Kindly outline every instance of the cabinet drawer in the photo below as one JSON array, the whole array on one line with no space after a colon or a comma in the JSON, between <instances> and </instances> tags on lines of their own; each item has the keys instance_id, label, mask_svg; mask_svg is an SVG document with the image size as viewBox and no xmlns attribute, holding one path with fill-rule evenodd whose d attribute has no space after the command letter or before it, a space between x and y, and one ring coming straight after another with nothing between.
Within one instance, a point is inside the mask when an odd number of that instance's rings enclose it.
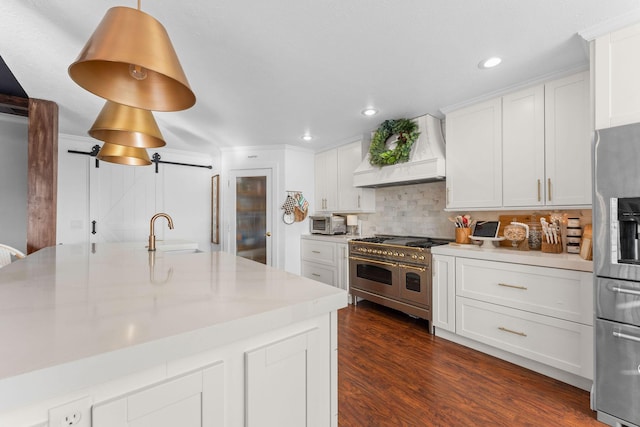
<instances>
[{"instance_id":1,"label":"cabinet drawer","mask_svg":"<svg viewBox=\"0 0 640 427\"><path fill-rule=\"evenodd\" d=\"M328 266L307 261L302 261L301 270L302 276L319 281L332 286L337 286L337 269L334 267Z\"/></svg>"},{"instance_id":2,"label":"cabinet drawer","mask_svg":"<svg viewBox=\"0 0 640 427\"><path fill-rule=\"evenodd\" d=\"M589 379L593 378L593 327L566 321L457 296L456 301L456 333L489 345Z\"/></svg>"},{"instance_id":3,"label":"cabinet drawer","mask_svg":"<svg viewBox=\"0 0 640 427\"><path fill-rule=\"evenodd\" d=\"M329 265L335 265L337 247L335 243L302 239L301 244L302 259Z\"/></svg>"},{"instance_id":4,"label":"cabinet drawer","mask_svg":"<svg viewBox=\"0 0 640 427\"><path fill-rule=\"evenodd\" d=\"M593 285L591 273L570 270L461 258L456 258L456 291L457 295L555 317L561 319L578 322L588 325L593 325Z\"/></svg>"}]
</instances>

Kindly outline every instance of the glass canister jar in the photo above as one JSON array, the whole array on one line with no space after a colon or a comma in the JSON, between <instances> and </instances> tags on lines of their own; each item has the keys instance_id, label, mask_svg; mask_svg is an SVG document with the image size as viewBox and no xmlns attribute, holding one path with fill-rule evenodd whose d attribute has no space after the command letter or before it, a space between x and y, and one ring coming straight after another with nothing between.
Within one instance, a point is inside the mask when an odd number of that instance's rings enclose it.
<instances>
[{"instance_id":1,"label":"glass canister jar","mask_svg":"<svg viewBox=\"0 0 640 427\"><path fill-rule=\"evenodd\" d=\"M541 250L542 236L542 227L539 218L535 215L531 215L531 222L527 225L529 225L529 235L528 239L529 249L534 250Z\"/></svg>"}]
</instances>

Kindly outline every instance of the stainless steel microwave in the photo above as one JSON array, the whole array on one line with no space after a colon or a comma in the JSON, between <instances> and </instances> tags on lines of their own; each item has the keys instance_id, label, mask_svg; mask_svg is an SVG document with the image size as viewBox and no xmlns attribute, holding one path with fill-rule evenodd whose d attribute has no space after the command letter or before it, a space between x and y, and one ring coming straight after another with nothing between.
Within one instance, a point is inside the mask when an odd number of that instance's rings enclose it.
<instances>
[{"instance_id":1,"label":"stainless steel microwave","mask_svg":"<svg viewBox=\"0 0 640 427\"><path fill-rule=\"evenodd\" d=\"M310 233L315 234L346 234L346 218L342 216L332 215L314 215L309 217Z\"/></svg>"}]
</instances>

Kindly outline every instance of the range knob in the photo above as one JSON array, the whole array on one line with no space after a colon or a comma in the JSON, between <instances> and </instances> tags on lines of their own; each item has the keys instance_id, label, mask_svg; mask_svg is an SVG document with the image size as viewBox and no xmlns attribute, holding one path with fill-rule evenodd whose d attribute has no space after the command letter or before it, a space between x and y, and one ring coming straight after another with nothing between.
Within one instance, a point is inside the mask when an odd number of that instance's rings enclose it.
<instances>
[{"instance_id":1,"label":"range knob","mask_svg":"<svg viewBox=\"0 0 640 427\"><path fill-rule=\"evenodd\" d=\"M399 255L398 252L394 252L393 255L397 257Z\"/></svg>"},{"instance_id":2,"label":"range knob","mask_svg":"<svg viewBox=\"0 0 640 427\"><path fill-rule=\"evenodd\" d=\"M418 258L417 255L413 254L412 256L411 254L411 258L415 260Z\"/></svg>"},{"instance_id":3,"label":"range knob","mask_svg":"<svg viewBox=\"0 0 640 427\"><path fill-rule=\"evenodd\" d=\"M401 257L404 257L405 255L405 253L399 253L400 258Z\"/></svg>"},{"instance_id":4,"label":"range knob","mask_svg":"<svg viewBox=\"0 0 640 427\"><path fill-rule=\"evenodd\" d=\"M382 254L382 251L381 250L377 250L377 254Z\"/></svg>"},{"instance_id":5,"label":"range knob","mask_svg":"<svg viewBox=\"0 0 640 427\"><path fill-rule=\"evenodd\" d=\"M388 252L387 251L383 251L382 254L382 255L386 255L384 256L388 255Z\"/></svg>"},{"instance_id":6,"label":"range knob","mask_svg":"<svg viewBox=\"0 0 640 427\"><path fill-rule=\"evenodd\" d=\"M372 249L367 249L367 253L372 253L373 252Z\"/></svg>"},{"instance_id":7,"label":"range knob","mask_svg":"<svg viewBox=\"0 0 640 427\"><path fill-rule=\"evenodd\" d=\"M421 255L417 258L420 260L424 260L425 258L425 256L423 255Z\"/></svg>"}]
</instances>

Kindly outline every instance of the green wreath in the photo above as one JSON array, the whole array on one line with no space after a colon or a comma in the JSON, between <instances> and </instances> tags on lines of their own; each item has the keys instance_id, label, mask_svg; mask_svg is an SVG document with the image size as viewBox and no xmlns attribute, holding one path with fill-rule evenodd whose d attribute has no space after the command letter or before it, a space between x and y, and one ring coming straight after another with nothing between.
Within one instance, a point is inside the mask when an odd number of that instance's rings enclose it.
<instances>
[{"instance_id":1,"label":"green wreath","mask_svg":"<svg viewBox=\"0 0 640 427\"><path fill-rule=\"evenodd\" d=\"M369 149L370 157L370 164L377 166L391 165L408 161L412 146L419 136L418 125L413 121L406 119L400 119L396 120L385 120L376 131L374 135ZM393 149L387 149L386 144L387 139L394 134L398 134L397 146Z\"/></svg>"}]
</instances>

